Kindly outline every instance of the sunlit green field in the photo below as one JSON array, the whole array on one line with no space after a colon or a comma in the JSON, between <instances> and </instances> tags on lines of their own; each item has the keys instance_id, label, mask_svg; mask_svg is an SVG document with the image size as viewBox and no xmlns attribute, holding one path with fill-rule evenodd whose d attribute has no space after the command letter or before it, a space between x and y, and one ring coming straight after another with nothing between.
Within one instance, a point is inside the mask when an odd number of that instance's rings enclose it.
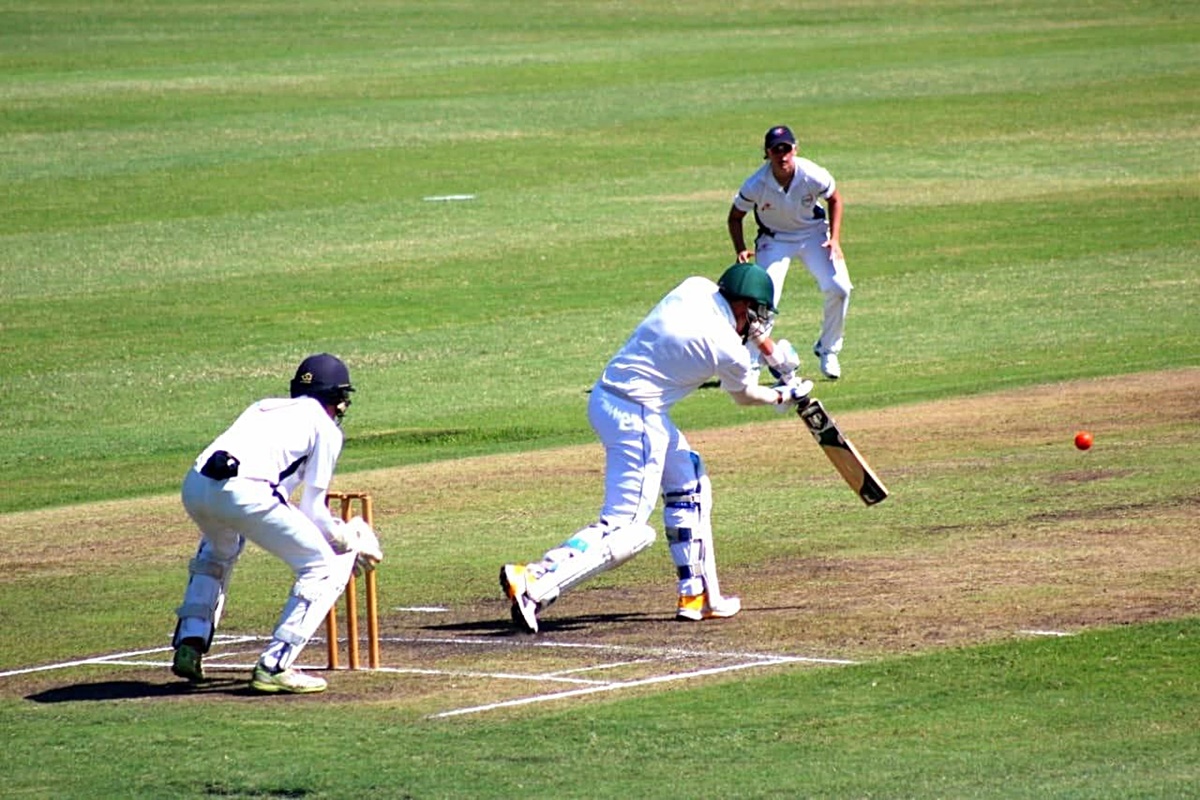
<instances>
[{"instance_id":1,"label":"sunlit green field","mask_svg":"<svg viewBox=\"0 0 1200 800\"><path fill-rule=\"evenodd\" d=\"M91 540L88 503L172 495L193 457L250 401L284 391L297 362L310 352L333 351L348 361L357 387L338 478L428 462L590 444L584 392L645 311L687 275L717 276L733 258L724 218L737 185L761 163L762 132L783 122L798 132L801 153L831 170L847 205L842 242L855 284L840 383L819 382L818 396L841 413L880 414L922 403L1088 378L1165 372L1199 366L1200 10L1185 2L562 3L79 3L0 3L0 522L0 671L84 655L98 631L127 643L163 639L192 542L161 563L119 538L46 567L23 561L22 532L33 512L78 504L78 530L63 530L64 543ZM1185 619L1098 633L1057 650L1040 641L877 661L861 669L750 674L714 685L450 723L432 723L399 701L342 704L117 702L35 705L0 682L1 764L13 796L592 796L1189 796L1200 770L1196 721L1171 710L1196 706L1196 622ZM546 495L446 514L430 556L397 548L393 576L412 587L417 562L436 586L475 600L493 588L492 556L547 547L594 511L600 485L570 486L555 496L550 475ZM1106 467L1136 485L1112 489L1193 507L1198 473L1184 440ZM758 529L807 528L849 537L847 509L797 492L763 509L748 489L730 492L730 511ZM704 390L680 405L675 419L687 432L772 424L775 417ZM777 331L806 355L819 323L820 297L800 267L792 271ZM253 559L231 599L255 625L271 625L287 576ZM770 539L730 549L745 569L770 562ZM908 508L924 522L938 519L936 481ZM992 498L970 523L1003 525L1011 504ZM27 646L29 619L43 619L48 641ZM1025 670L1054 676L1056 691L1026 683ZM882 552L896 530L868 522ZM432 524L403 513L396 530ZM142 633L155 606L166 623ZM886 698L863 690L890 680Z\"/></svg>"}]
</instances>

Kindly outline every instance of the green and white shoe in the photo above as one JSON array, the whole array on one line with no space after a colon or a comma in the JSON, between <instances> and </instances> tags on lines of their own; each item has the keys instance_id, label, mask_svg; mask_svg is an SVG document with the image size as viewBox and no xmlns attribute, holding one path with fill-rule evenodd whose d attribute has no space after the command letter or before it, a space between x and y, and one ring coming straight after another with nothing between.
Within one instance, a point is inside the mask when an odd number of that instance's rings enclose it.
<instances>
[{"instance_id":1,"label":"green and white shoe","mask_svg":"<svg viewBox=\"0 0 1200 800\"><path fill-rule=\"evenodd\" d=\"M296 669L288 669L278 672L272 673L260 664L255 667L250 685L254 690L265 693L293 693L298 694L323 692L327 687L327 683L323 678L308 675Z\"/></svg>"},{"instance_id":2,"label":"green and white shoe","mask_svg":"<svg viewBox=\"0 0 1200 800\"><path fill-rule=\"evenodd\" d=\"M184 641L175 649L171 669L174 675L194 683L204 682L204 676L202 668L202 655L199 648Z\"/></svg>"}]
</instances>

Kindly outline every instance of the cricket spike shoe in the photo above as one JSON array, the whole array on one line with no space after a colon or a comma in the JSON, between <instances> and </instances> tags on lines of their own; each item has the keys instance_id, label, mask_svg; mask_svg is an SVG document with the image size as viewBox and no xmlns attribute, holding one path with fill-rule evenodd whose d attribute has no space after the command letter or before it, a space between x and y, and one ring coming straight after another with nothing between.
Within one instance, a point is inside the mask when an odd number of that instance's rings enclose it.
<instances>
[{"instance_id":1,"label":"cricket spike shoe","mask_svg":"<svg viewBox=\"0 0 1200 800\"><path fill-rule=\"evenodd\" d=\"M199 683L205 680L202 667L202 659L201 648L189 640L185 640L175 649L171 669L173 674L194 683Z\"/></svg>"},{"instance_id":2,"label":"cricket spike shoe","mask_svg":"<svg viewBox=\"0 0 1200 800\"><path fill-rule=\"evenodd\" d=\"M837 354L821 351L819 344L814 347L813 353L819 360L819 368L821 373L829 380L838 380L841 376L841 369L839 360Z\"/></svg>"},{"instance_id":3,"label":"cricket spike shoe","mask_svg":"<svg viewBox=\"0 0 1200 800\"><path fill-rule=\"evenodd\" d=\"M271 672L260 663L255 667L250 684L251 688L261 693L283 693L302 694L323 692L327 687L327 683L323 678L308 675L296 669L287 669L277 672Z\"/></svg>"},{"instance_id":4,"label":"cricket spike shoe","mask_svg":"<svg viewBox=\"0 0 1200 800\"><path fill-rule=\"evenodd\" d=\"M499 577L500 585L505 594L511 601L511 615L514 622L521 628L530 633L538 633L537 603L528 594L528 574L525 564L507 564L502 567Z\"/></svg>"},{"instance_id":5,"label":"cricket spike shoe","mask_svg":"<svg viewBox=\"0 0 1200 800\"><path fill-rule=\"evenodd\" d=\"M736 615L741 609L741 601L738 597L725 596L716 598L714 603L707 593L699 595L680 595L676 615L677 621L698 621L717 618L727 618Z\"/></svg>"}]
</instances>

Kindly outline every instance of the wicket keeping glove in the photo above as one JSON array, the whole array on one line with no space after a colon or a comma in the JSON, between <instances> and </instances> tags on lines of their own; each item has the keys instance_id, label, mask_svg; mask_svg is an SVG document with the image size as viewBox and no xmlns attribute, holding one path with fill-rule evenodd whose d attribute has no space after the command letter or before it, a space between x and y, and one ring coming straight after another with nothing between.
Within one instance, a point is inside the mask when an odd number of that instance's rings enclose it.
<instances>
[{"instance_id":1,"label":"wicket keeping glove","mask_svg":"<svg viewBox=\"0 0 1200 800\"><path fill-rule=\"evenodd\" d=\"M362 517L357 516L338 526L334 536L334 543L342 548L343 552L356 552L356 574L373 570L383 558L383 556L377 535Z\"/></svg>"}]
</instances>

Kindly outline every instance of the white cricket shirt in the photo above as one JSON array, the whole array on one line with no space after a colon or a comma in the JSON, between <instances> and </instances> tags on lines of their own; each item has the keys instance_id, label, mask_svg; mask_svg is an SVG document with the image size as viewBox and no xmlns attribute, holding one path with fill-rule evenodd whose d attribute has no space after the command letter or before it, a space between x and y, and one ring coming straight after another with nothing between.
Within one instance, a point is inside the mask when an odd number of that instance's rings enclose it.
<instances>
[{"instance_id":1,"label":"white cricket shirt","mask_svg":"<svg viewBox=\"0 0 1200 800\"><path fill-rule=\"evenodd\" d=\"M216 450L225 450L240 461L238 477L260 480L285 487L284 497L301 484L316 490L328 490L344 440L343 432L330 417L321 403L315 398L303 396L293 399L271 398L258 401L245 410L234 423L200 454L195 463L198 470Z\"/></svg>"},{"instance_id":2,"label":"white cricket shirt","mask_svg":"<svg viewBox=\"0 0 1200 800\"><path fill-rule=\"evenodd\" d=\"M816 210L821 199L828 199L836 190L835 181L829 172L813 162L803 158L794 157L796 172L787 190L783 189L772 173L770 162L765 164L745 181L733 201L733 206L746 213L753 212L760 227L764 227L778 238L786 241L789 233L807 234L814 228L824 224L823 208L818 217Z\"/></svg>"},{"instance_id":3,"label":"white cricket shirt","mask_svg":"<svg viewBox=\"0 0 1200 800\"><path fill-rule=\"evenodd\" d=\"M599 385L657 412L666 412L678 401L715 376L719 378L723 389L730 392L743 391L757 380L751 373L749 352L735 328L736 321L732 310L714 282L704 277L691 277L665 296L639 325L621 349L609 362L598 381Z\"/></svg>"}]
</instances>

